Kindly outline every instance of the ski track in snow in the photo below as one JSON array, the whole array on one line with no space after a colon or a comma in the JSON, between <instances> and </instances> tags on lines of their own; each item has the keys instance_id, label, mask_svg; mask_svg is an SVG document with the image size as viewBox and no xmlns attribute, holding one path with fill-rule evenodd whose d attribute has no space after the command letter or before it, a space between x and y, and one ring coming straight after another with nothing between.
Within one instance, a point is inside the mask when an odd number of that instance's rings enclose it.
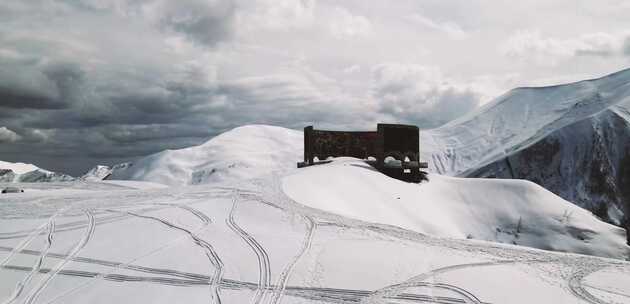
<instances>
[{"instance_id":1,"label":"ski track in snow","mask_svg":"<svg viewBox=\"0 0 630 304\"><path fill-rule=\"evenodd\" d=\"M279 276L271 303L274 304L280 303L280 301L287 286L289 279L294 268L300 260L308 251L311 247L314 234L317 225L314 220L310 217L304 216L306 222L308 227L308 231L306 236L304 240L300 251L287 266Z\"/></svg>"},{"instance_id":2,"label":"ski track in snow","mask_svg":"<svg viewBox=\"0 0 630 304\"><path fill-rule=\"evenodd\" d=\"M598 298L586 290L584 287L583 281L585 277L598 271L603 267L595 265L596 266L589 265L578 270L572 273L568 281L569 289L573 295L580 299L592 304L606 304L609 303Z\"/></svg>"},{"instance_id":3,"label":"ski track in snow","mask_svg":"<svg viewBox=\"0 0 630 304\"><path fill-rule=\"evenodd\" d=\"M235 189L232 202L232 207L226 220L226 223L230 229L245 241L255 254L258 260L259 272L259 278L258 287L254 296L252 299L252 303L262 303L265 298L267 290L271 284L271 276L270 263L268 255L264 248L257 242L255 238L250 235L237 224L234 219L234 215L240 194L238 190Z\"/></svg>"},{"instance_id":4,"label":"ski track in snow","mask_svg":"<svg viewBox=\"0 0 630 304\"><path fill-rule=\"evenodd\" d=\"M25 286L30 282L34 275L40 271L43 262L47 255L49 250L52 246L53 238L55 231L55 225L54 216L49 219L48 225L48 234L46 240L46 244L44 250L40 252L36 264L22 280L18 282L12 294L8 299L3 302L5 304L9 304L14 303L17 299L22 293ZM3 265L4 268L7 265Z\"/></svg>"},{"instance_id":5,"label":"ski track in snow","mask_svg":"<svg viewBox=\"0 0 630 304\"><path fill-rule=\"evenodd\" d=\"M184 287L205 286L209 286L208 276L197 274L186 274L189 276L198 277L201 279L178 279L169 277L145 276L136 276L116 274L106 274L88 271L68 270L62 270L57 274L61 275L94 279L101 277L107 280L115 282L142 282L172 286ZM370 295L373 291L365 290L337 289L332 288L287 286L285 292L292 296L321 301L337 303L357 303L362 299ZM406 300L416 302L451 303L467 303L459 298L407 293L403 293L399 295L388 297L388 299L395 300ZM260 287L255 283L224 279L219 283L222 288L234 290L256 290ZM16 271L33 271L30 267L8 265L3 268ZM460 288L447 284L431 284L438 288L443 287L452 290L456 290ZM158 273L165 271L162 269L154 269L143 267L143 272ZM37 271L44 274L49 273L51 269L42 268ZM167 271L170 273L177 273L177 271ZM270 288L278 288L278 286L270 286Z\"/></svg>"},{"instance_id":6,"label":"ski track in snow","mask_svg":"<svg viewBox=\"0 0 630 304\"><path fill-rule=\"evenodd\" d=\"M125 212L128 214L135 217L153 220L163 224L170 228L186 233L192 239L195 244L203 249L210 262L214 269L214 276L210 280L212 299L217 303L221 303L219 284L222 278L224 270L224 265L221 259L211 244L207 242L188 229L179 226L171 222L161 218L138 214L131 212ZM205 216L201 217L202 221L209 223L209 218ZM193 213L194 215L201 214L196 209ZM113 212L122 212L115 210L107 210ZM187 210L195 210L190 208L184 208Z\"/></svg>"},{"instance_id":7,"label":"ski track in snow","mask_svg":"<svg viewBox=\"0 0 630 304\"><path fill-rule=\"evenodd\" d=\"M52 220L51 219L30 232L18 245L11 251L9 253L1 263L0 261L0 267L5 265L13 258L15 254L19 252L28 246L39 235L44 233L50 225Z\"/></svg>"},{"instance_id":8,"label":"ski track in snow","mask_svg":"<svg viewBox=\"0 0 630 304\"><path fill-rule=\"evenodd\" d=\"M37 301L37 299L41 293L50 283L55 277L65 266L74 257L81 251L90 240L93 235L95 228L95 220L93 214L88 210L86 210L85 213L88 219L88 226L84 235L70 252L66 258L61 261L49 272L47 276L34 290L23 303L27 304L31 304Z\"/></svg>"},{"instance_id":9,"label":"ski track in snow","mask_svg":"<svg viewBox=\"0 0 630 304\"><path fill-rule=\"evenodd\" d=\"M256 202L291 213L291 209L264 200L260 192L232 187L226 187L220 190L231 193L232 206L225 220L226 225L251 248L258 260L259 281L255 283L228 279L223 277L225 267L220 257L211 244L199 237L197 233L213 222L205 213L183 203L142 203L146 208L128 211L107 208L99 209L116 215L95 218L91 210L84 210L89 221L76 221L56 226L53 215L48 222L34 229L0 233L0 239L25 238L15 247L0 246L0 251L8 252L0 267L7 270L27 272L27 276L20 281L10 298L4 301L5 304L13 303L23 294L23 290L36 274L46 274L45 278L23 303L34 304L39 296L52 280L60 275L90 279L86 282L94 282L100 279L115 282L141 282L181 287L210 287L212 303L221 303L220 289L254 291L251 303L281 303L283 295L329 303L399 303L403 302L426 303L486 303L469 291L459 286L428 280L439 274L469 268L522 263L544 263L557 261L552 259L531 259L515 257L510 260L502 260L454 265L438 268L415 276L405 281L375 290L357 290L289 285L290 278L296 266L310 250L316 228L329 222L300 213L295 213L303 218L307 228L299 250L282 270L275 283L271 284L271 266L268 252L252 235L252 231L246 231L237 224L235 217L239 199ZM212 276L163 268L155 268L132 264L138 257L129 262L116 262L77 256L90 240L97 225L121 221L130 218L141 218L159 222L171 229L185 233L198 246L202 248L213 267ZM577 298L593 304L607 303L588 292L582 282L585 277L603 268L596 263L584 263L567 280L568 289ZM175 224L167 219L145 214L166 208L179 208L195 216L201 223L201 227L194 231ZM75 230L86 228L85 234L68 254L49 253L54 237L58 232ZM70 261L80 263L100 265L113 268L111 272L96 272L64 269ZM9 265L10 259L19 254L37 256L38 260L33 267ZM431 294L409 293L406 288L423 287L447 291L450 296L435 296ZM41 251L25 249L35 238L48 231L47 244ZM360 229L386 235L396 235L383 226L364 224ZM218 198L209 192L187 193L187 198L201 199ZM42 268L43 260L52 258L62 260L51 268ZM148 274L147 276L113 273L119 268ZM342 223L330 222L339 229L350 229ZM46 303L50 303L62 298L63 294ZM451 248L458 246L448 243L443 246ZM77 291L82 285L70 291Z\"/></svg>"}]
</instances>

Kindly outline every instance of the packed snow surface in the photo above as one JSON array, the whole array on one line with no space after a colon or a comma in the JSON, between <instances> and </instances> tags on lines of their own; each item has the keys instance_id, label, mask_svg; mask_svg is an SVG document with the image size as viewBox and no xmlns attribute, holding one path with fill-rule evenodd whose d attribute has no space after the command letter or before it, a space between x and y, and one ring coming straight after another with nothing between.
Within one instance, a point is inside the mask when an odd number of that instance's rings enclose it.
<instances>
[{"instance_id":1,"label":"packed snow surface","mask_svg":"<svg viewBox=\"0 0 630 304\"><path fill-rule=\"evenodd\" d=\"M386 177L363 162L355 159L343 158L328 164L305 168L283 178L284 192L294 200L308 206L357 219L400 227L436 237L467 238L515 244L550 250L581 253L608 257L629 258L630 248L625 243L625 229L602 222L590 212L572 204L531 182L520 180L476 179L458 178L429 174L429 181L421 184L408 183Z\"/></svg>"},{"instance_id":2,"label":"packed snow surface","mask_svg":"<svg viewBox=\"0 0 630 304\"><path fill-rule=\"evenodd\" d=\"M315 186L319 178L314 169L303 174L244 181L157 189L138 181L113 183L87 182L17 184L27 192L0 196L0 299L6 303L359 303L630 303L630 263L621 260L529 249L525 247L462 239L437 238L395 226L355 219L305 206L294 201L282 191L304 190L305 185L291 185L291 179L298 178ZM372 184L377 177L365 174L366 186L352 191L366 191L385 199L396 192L404 201L412 191L380 177L391 190ZM452 181L432 176L433 181L415 187L426 187L425 196ZM356 162L344 162L327 166L332 176L346 172L338 171ZM450 233L457 233L461 228L447 220L442 226ZM595 238L603 237L605 229L595 224ZM576 213L574 226L579 227L586 217ZM445 216L433 207L427 207L425 212ZM510 217L514 205L503 208ZM375 200L365 197L367 208ZM402 225L414 225L412 220ZM325 207L325 201L316 207Z\"/></svg>"}]
</instances>

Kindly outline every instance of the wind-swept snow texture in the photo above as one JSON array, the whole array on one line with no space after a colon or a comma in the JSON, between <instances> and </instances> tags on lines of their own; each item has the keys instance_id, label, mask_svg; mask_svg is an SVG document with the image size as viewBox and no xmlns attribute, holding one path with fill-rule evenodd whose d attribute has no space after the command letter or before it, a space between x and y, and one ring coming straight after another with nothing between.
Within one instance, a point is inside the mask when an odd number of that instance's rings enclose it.
<instances>
[{"instance_id":1,"label":"wind-swept snow texture","mask_svg":"<svg viewBox=\"0 0 630 304\"><path fill-rule=\"evenodd\" d=\"M150 189L133 182L127 187L124 182L109 183L82 181L67 183L42 183L18 184L28 190L23 194L0 196L0 300L4 303L154 303L224 303L344 304L357 303L499 303L503 304L560 303L630 303L630 263L620 260L545 251L510 245L462 239L436 238L382 223L361 221L303 206L291 200L281 190L281 179L271 177L245 182ZM353 166L357 160L306 169L284 181L285 191L303 190L307 186L290 180L295 178L316 185L322 171L330 171L328 186L342 181L334 175L352 169L367 181L357 190L385 198L400 191L401 200L408 200L409 187L423 188L426 196L444 186L461 183L450 178L437 178L427 184L402 186L393 180L380 187L371 183L388 177L365 174L369 169ZM512 220L511 213L515 210L524 212L523 231L534 228L528 225L549 225L561 230L555 239L573 247L562 230L570 226L579 228L590 219L576 210L572 216L573 223L552 225L547 220L530 218L533 214L511 204L495 207L488 218L503 227ZM443 218L445 232L456 233L462 228L428 205L425 212ZM526 196L544 196L535 187L507 181L510 187ZM451 190L451 195L470 194L472 188L491 188L482 181L469 187L461 180L462 191ZM594 224L596 237L604 237L599 244L607 247L607 225ZM463 213L472 212L468 207L451 204L452 214L460 220ZM523 232L522 239L535 238L528 232ZM375 199L361 195L367 205ZM551 211L565 204L552 204ZM501 221L492 215L506 215ZM347 181L336 187L352 185ZM320 201L318 207L323 208L326 202ZM468 224L476 225L474 218ZM403 223L415 225L412 220Z\"/></svg>"},{"instance_id":2,"label":"wind-swept snow texture","mask_svg":"<svg viewBox=\"0 0 630 304\"><path fill-rule=\"evenodd\" d=\"M232 180L239 180L258 177L276 172L282 172L295 168L297 162L301 159L303 151L303 136L302 132L279 127L259 125L248 125L231 130L213 138L202 145L176 150L168 150L148 156L121 168L114 168L109 179L137 180L150 181L170 185L200 184Z\"/></svg>"},{"instance_id":3,"label":"wind-swept snow texture","mask_svg":"<svg viewBox=\"0 0 630 304\"><path fill-rule=\"evenodd\" d=\"M541 249L588 254L607 257L626 258L630 257L630 247L625 244L625 230L600 221L590 212L568 202L532 182L516 180L480 179L458 178L429 174L429 181L421 184L408 183L386 177L361 161L348 158L339 160L329 164L305 168L284 178L284 190L289 197L302 204L352 218L410 229L426 235L449 238L467 238L522 245Z\"/></svg>"}]
</instances>

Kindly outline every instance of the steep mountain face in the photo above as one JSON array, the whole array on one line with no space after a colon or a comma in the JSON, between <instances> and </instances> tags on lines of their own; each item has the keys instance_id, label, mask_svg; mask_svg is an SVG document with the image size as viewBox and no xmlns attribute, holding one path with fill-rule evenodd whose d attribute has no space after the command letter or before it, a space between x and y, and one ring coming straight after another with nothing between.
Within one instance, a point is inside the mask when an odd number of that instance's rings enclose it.
<instances>
[{"instance_id":1,"label":"steep mountain face","mask_svg":"<svg viewBox=\"0 0 630 304\"><path fill-rule=\"evenodd\" d=\"M62 182L75 180L72 176L67 175L42 169L32 164L14 163L0 161L0 182L8 183L9 182Z\"/></svg>"},{"instance_id":2,"label":"steep mountain face","mask_svg":"<svg viewBox=\"0 0 630 304\"><path fill-rule=\"evenodd\" d=\"M630 112L625 105L617 105L594 116L584 119L553 132L532 145L482 167L468 174L469 177L488 177L526 179L535 182L571 202L590 210L605 221L628 228L628 216L630 212L630 147Z\"/></svg>"},{"instance_id":3,"label":"steep mountain face","mask_svg":"<svg viewBox=\"0 0 630 304\"><path fill-rule=\"evenodd\" d=\"M499 97L479 110L437 129L421 132L421 148L422 158L430 163L430 171L453 176L511 178L525 179L535 182L564 198L593 212L608 222L625 227L630 231L630 147L630 68L601 78L563 85L535 88L517 88Z\"/></svg>"},{"instance_id":4,"label":"steep mountain face","mask_svg":"<svg viewBox=\"0 0 630 304\"><path fill-rule=\"evenodd\" d=\"M592 116L611 107L630 100L630 68L598 79L563 85L535 88L517 88L506 93L480 109L442 127L421 132L421 157L428 162L432 172L450 175L466 175L485 165L495 162L532 145L555 131Z\"/></svg>"}]
</instances>

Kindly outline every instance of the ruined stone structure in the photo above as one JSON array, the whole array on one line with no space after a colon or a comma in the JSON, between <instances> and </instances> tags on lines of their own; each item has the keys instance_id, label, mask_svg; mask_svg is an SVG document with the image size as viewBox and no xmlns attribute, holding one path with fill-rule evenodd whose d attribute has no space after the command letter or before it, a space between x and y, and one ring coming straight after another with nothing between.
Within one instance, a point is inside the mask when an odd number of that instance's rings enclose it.
<instances>
[{"instance_id":1,"label":"ruined stone structure","mask_svg":"<svg viewBox=\"0 0 630 304\"><path fill-rule=\"evenodd\" d=\"M339 131L317 130L310 126L304 127L304 162L298 163L298 168L323 163L330 157L348 156L365 160L382 173L395 178L411 182L418 182L424 179L424 173L420 169L428 167L426 163L419 161L419 127L410 125L390 124L377 124L377 131Z\"/></svg>"}]
</instances>

